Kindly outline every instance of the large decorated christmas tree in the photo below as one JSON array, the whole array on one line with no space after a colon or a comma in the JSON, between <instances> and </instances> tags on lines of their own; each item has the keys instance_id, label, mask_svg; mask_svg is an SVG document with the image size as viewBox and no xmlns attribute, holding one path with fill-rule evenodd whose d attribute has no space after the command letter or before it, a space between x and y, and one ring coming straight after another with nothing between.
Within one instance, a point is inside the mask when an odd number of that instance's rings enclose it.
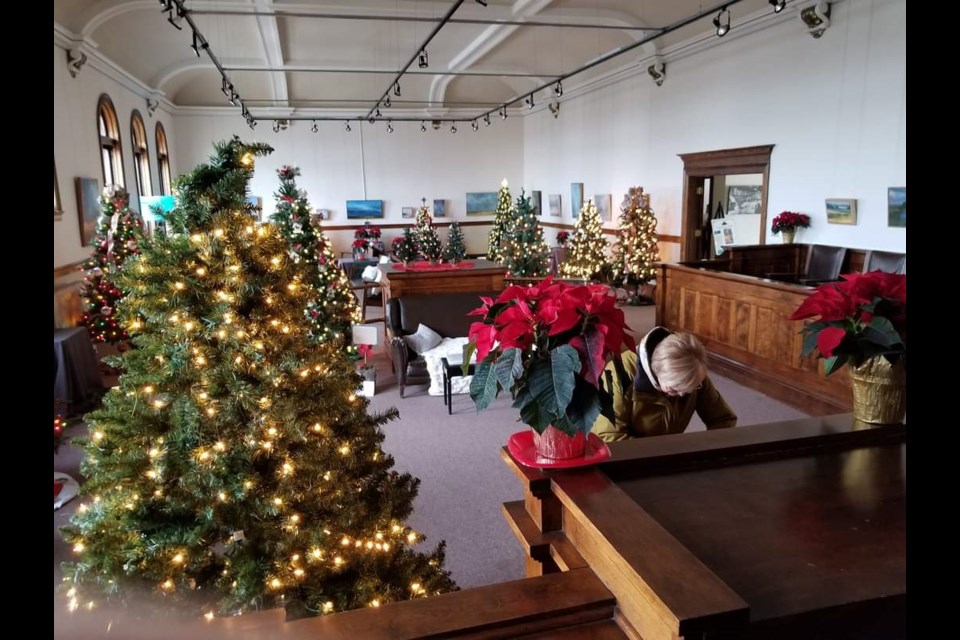
<instances>
[{"instance_id":1,"label":"large decorated christmas tree","mask_svg":"<svg viewBox=\"0 0 960 640\"><path fill-rule=\"evenodd\" d=\"M508 236L514 213L508 182L505 178L499 190L494 222L488 236L487 259L494 262L503 262L504 239Z\"/></svg>"},{"instance_id":2,"label":"large decorated christmas tree","mask_svg":"<svg viewBox=\"0 0 960 640\"><path fill-rule=\"evenodd\" d=\"M507 267L509 275L521 277L532 277L545 276L549 271L549 248L543 236L543 232L529 198L522 192L516 201L515 208L516 213L505 237L502 242L502 263Z\"/></svg>"},{"instance_id":3,"label":"large decorated christmas tree","mask_svg":"<svg viewBox=\"0 0 960 640\"><path fill-rule=\"evenodd\" d=\"M85 311L80 322L88 329L93 340L97 342L112 343L126 341L128 337L127 331L118 318L117 307L124 295L116 283L116 277L126 260L139 252L139 243L141 239L142 221L138 213L129 208L129 194L121 187L110 185L104 189L99 201L101 211L94 243L94 252L82 267L86 271L80 295L85 304Z\"/></svg>"},{"instance_id":4,"label":"large decorated christmas tree","mask_svg":"<svg viewBox=\"0 0 960 640\"><path fill-rule=\"evenodd\" d=\"M614 264L618 277L624 284L641 285L653 279L656 273L654 264L659 258L656 230L657 221L650 204L650 195L638 186L629 189L621 206L621 214L619 220L619 241L614 247Z\"/></svg>"},{"instance_id":5,"label":"large decorated christmas tree","mask_svg":"<svg viewBox=\"0 0 960 640\"><path fill-rule=\"evenodd\" d=\"M423 204L418 210L416 216L416 226L414 231L418 252L423 259L432 262L437 262L443 257L443 245L432 219L429 207L427 207L425 198Z\"/></svg>"},{"instance_id":6,"label":"large decorated christmas tree","mask_svg":"<svg viewBox=\"0 0 960 640\"><path fill-rule=\"evenodd\" d=\"M129 327L136 347L115 359L124 372L104 398L102 408L87 415L90 437L83 444L84 503L63 532L77 559L63 568L73 602L144 595L182 613L232 614L255 608L285 607L289 616L329 613L436 594L456 588L444 568L444 543L427 554L412 549L423 537L405 525L420 481L395 471L393 458L382 450L382 426L397 416L396 409L372 415L359 391L360 379L342 349L331 343L311 343L302 309L318 295L304 262L292 259L287 242L273 225L257 226L244 199L256 158L272 150L267 146L234 140L218 144L212 160L178 179L179 202L168 216L169 236L156 238L118 277L127 294L122 316L144 320Z\"/></svg>"},{"instance_id":7,"label":"large decorated christmas tree","mask_svg":"<svg viewBox=\"0 0 960 640\"><path fill-rule=\"evenodd\" d=\"M590 279L600 272L609 262L606 253L608 243L603 236L601 219L597 208L592 200L588 200L583 206L576 224L574 237L568 242L566 257L560 268L561 276L571 278Z\"/></svg>"},{"instance_id":8,"label":"large decorated christmas tree","mask_svg":"<svg viewBox=\"0 0 960 640\"><path fill-rule=\"evenodd\" d=\"M298 167L284 166L277 171L281 186L276 194L277 202L273 220L288 243L290 259L302 264L317 292L317 299L310 300L304 312L309 326L309 335L314 339L321 342L333 340L343 343L349 340L351 326L360 320L359 309L344 272L339 266L331 245L318 222L316 229L310 215L310 209L305 192L297 187L296 178L301 174Z\"/></svg>"}]
</instances>

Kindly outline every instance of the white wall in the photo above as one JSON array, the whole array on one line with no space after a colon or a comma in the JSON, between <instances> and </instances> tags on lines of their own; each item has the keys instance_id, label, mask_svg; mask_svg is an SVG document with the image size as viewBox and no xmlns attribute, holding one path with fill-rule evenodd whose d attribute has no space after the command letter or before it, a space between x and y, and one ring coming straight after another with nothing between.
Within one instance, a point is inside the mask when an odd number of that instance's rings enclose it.
<instances>
[{"instance_id":1,"label":"white wall","mask_svg":"<svg viewBox=\"0 0 960 640\"><path fill-rule=\"evenodd\" d=\"M615 209L630 185L642 185L651 195L660 234L680 235L682 208L682 162L677 154L774 143L769 187L768 218L786 209L810 214L813 226L797 235L800 242L906 251L906 229L887 227L887 188L906 184L905 125L905 0L861 0L832 4L831 26L819 40L811 37L795 15L759 32L737 38L736 25L717 47L685 59L667 60L667 80L658 88L644 72L611 86L564 102L559 120L545 110L525 118L524 178L528 189L542 189L545 203L550 192L564 195L563 222L570 222L570 182L584 182L585 198L597 193L612 193ZM856 198L859 204L857 226L827 224L824 203L827 197ZM666 245L663 259L679 259L679 245ZM767 243L781 242L766 229Z\"/></svg>"},{"instance_id":2,"label":"white wall","mask_svg":"<svg viewBox=\"0 0 960 640\"><path fill-rule=\"evenodd\" d=\"M212 142L238 135L244 140L270 143L275 152L259 160L251 184L251 195L262 196L265 215L275 210L274 194L279 184L275 170L286 164L299 166L302 174L297 183L306 190L311 207L332 210L331 218L323 223L325 227L363 224L363 220L346 219L345 201L349 199L383 199L384 219L371 220L371 224L413 224L414 220L401 218L403 207L420 206L423 197L431 208L433 199L446 199L447 215L436 222L492 220L492 216L465 216L465 193L470 192L497 191L504 176L519 189L523 170L523 144L522 121L515 117L473 133L468 123L457 123L458 133L452 134L448 123L435 132L429 125L426 133L420 131L420 122L396 122L393 133L387 133L385 124L351 123L352 131L347 133L342 122L318 122L319 133L312 133L310 121L293 121L287 131L273 132L272 121L261 121L253 132L236 111L214 115L181 115L176 118L175 152L180 167L192 167L207 160L213 151ZM468 252L484 253L489 226L464 227ZM349 250L352 230L329 231L335 250ZM403 232L399 229L384 229L383 238L387 242Z\"/></svg>"},{"instance_id":3,"label":"white wall","mask_svg":"<svg viewBox=\"0 0 960 640\"><path fill-rule=\"evenodd\" d=\"M91 55L75 79L69 75L65 50L54 43L54 150L63 212L62 219L54 222L54 268L82 260L90 255L90 248L81 246L75 183L75 177L93 177L103 187L103 174L100 161L97 125L97 104L102 93L109 95L117 112L121 142L126 187L131 195L131 207L139 210L139 205L131 146L131 116L134 109L139 110L147 130L153 193L159 193L159 175L156 156L155 129L158 119L162 122L168 137L168 148L172 154L176 154L176 144L172 137L173 131L172 118L160 107L152 117L147 113L145 96L138 94L133 83L122 83L110 76L116 76ZM176 171L177 164L171 159L172 171Z\"/></svg>"}]
</instances>

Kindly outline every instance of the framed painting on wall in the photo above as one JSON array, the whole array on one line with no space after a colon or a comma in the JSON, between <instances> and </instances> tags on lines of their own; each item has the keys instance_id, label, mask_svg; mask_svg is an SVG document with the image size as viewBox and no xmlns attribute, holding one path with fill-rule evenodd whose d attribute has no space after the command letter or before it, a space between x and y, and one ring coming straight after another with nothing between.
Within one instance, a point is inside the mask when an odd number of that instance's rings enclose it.
<instances>
[{"instance_id":1,"label":"framed painting on wall","mask_svg":"<svg viewBox=\"0 0 960 640\"><path fill-rule=\"evenodd\" d=\"M402 207L402 218L414 218L417 210L415 207Z\"/></svg>"},{"instance_id":2,"label":"framed painting on wall","mask_svg":"<svg viewBox=\"0 0 960 640\"><path fill-rule=\"evenodd\" d=\"M550 217L562 217L562 205L561 194L549 194L548 198Z\"/></svg>"},{"instance_id":3,"label":"framed painting on wall","mask_svg":"<svg viewBox=\"0 0 960 640\"><path fill-rule=\"evenodd\" d=\"M834 224L840 224L855 225L857 222L857 208L855 199L847 199L829 198L825 200L826 206L827 222Z\"/></svg>"},{"instance_id":4,"label":"framed painting on wall","mask_svg":"<svg viewBox=\"0 0 960 640\"><path fill-rule=\"evenodd\" d=\"M347 219L379 218L383 217L383 200L346 200Z\"/></svg>"},{"instance_id":5,"label":"framed painting on wall","mask_svg":"<svg viewBox=\"0 0 960 640\"><path fill-rule=\"evenodd\" d=\"M760 214L762 195L762 186L758 185L733 185L728 187L727 206L727 215L753 214Z\"/></svg>"},{"instance_id":6,"label":"framed painting on wall","mask_svg":"<svg viewBox=\"0 0 960 640\"><path fill-rule=\"evenodd\" d=\"M497 192L477 192L466 194L466 215L495 215L498 198Z\"/></svg>"},{"instance_id":7,"label":"framed painting on wall","mask_svg":"<svg viewBox=\"0 0 960 640\"><path fill-rule=\"evenodd\" d=\"M96 178L88 178L79 177L75 178L78 208L78 219L80 230L81 247L91 245L96 234L97 222L101 212L99 200L100 189Z\"/></svg>"},{"instance_id":8,"label":"framed painting on wall","mask_svg":"<svg viewBox=\"0 0 960 640\"><path fill-rule=\"evenodd\" d=\"M530 202L533 213L539 217L542 213L542 195L541 191L535 190L530 192Z\"/></svg>"},{"instance_id":9,"label":"framed painting on wall","mask_svg":"<svg viewBox=\"0 0 960 640\"><path fill-rule=\"evenodd\" d=\"M601 194L594 196L594 203L597 208L601 221L612 221L612 194Z\"/></svg>"},{"instance_id":10,"label":"framed painting on wall","mask_svg":"<svg viewBox=\"0 0 960 640\"><path fill-rule=\"evenodd\" d=\"M906 187L892 187L888 189L888 226L893 227L906 227Z\"/></svg>"},{"instance_id":11,"label":"framed painting on wall","mask_svg":"<svg viewBox=\"0 0 960 640\"><path fill-rule=\"evenodd\" d=\"M446 215L445 199L433 199L433 217L445 217Z\"/></svg>"},{"instance_id":12,"label":"framed painting on wall","mask_svg":"<svg viewBox=\"0 0 960 640\"><path fill-rule=\"evenodd\" d=\"M583 183L571 183L571 208L572 218L577 219L582 208L583 204Z\"/></svg>"}]
</instances>

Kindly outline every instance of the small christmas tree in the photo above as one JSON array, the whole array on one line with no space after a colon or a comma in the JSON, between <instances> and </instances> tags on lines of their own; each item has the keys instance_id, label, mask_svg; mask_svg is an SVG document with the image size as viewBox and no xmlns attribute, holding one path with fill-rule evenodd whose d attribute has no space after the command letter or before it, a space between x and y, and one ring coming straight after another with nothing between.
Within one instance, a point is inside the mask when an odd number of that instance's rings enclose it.
<instances>
[{"instance_id":1,"label":"small christmas tree","mask_svg":"<svg viewBox=\"0 0 960 640\"><path fill-rule=\"evenodd\" d=\"M233 141L218 144L212 161L177 179L179 202L168 216L169 236L156 238L119 277L128 294L123 317L144 319L131 329L136 347L114 359L125 372L105 397L102 408L85 416L91 436L82 443L85 502L63 530L77 561L63 566L72 601L91 602L96 592L124 602L134 595L151 596L188 616L206 612L230 615L254 608L285 607L289 617L335 612L435 594L455 588L444 566L444 544L427 554L412 550L423 538L403 523L411 512L419 480L393 470L394 460L380 448L384 438L380 427L398 416L395 409L368 414L368 401L357 393L361 380L341 347L330 343L310 344L302 308L317 295L306 267L290 258L289 245L273 225L256 226L244 203L256 156L272 151L269 146Z\"/></svg>"},{"instance_id":2,"label":"small christmas tree","mask_svg":"<svg viewBox=\"0 0 960 640\"><path fill-rule=\"evenodd\" d=\"M543 236L543 232L529 198L522 191L516 202L515 208L516 214L506 236L504 236L502 243L502 261L511 275L522 277L546 276L549 271L549 248Z\"/></svg>"},{"instance_id":3,"label":"small christmas tree","mask_svg":"<svg viewBox=\"0 0 960 640\"><path fill-rule=\"evenodd\" d=\"M408 264L417 258L418 254L416 240L413 234L413 230L409 227L404 229L402 235L395 238L392 243L393 252L397 259L401 260L404 264Z\"/></svg>"},{"instance_id":4,"label":"small christmas tree","mask_svg":"<svg viewBox=\"0 0 960 640\"><path fill-rule=\"evenodd\" d=\"M334 340L341 344L347 341L353 324L359 321L359 309L344 272L339 266L330 244L318 222L316 229L311 220L310 209L305 192L297 187L296 178L301 173L298 167L284 166L277 171L281 186L276 194L277 206L272 218L289 245L289 257L296 263L302 263L308 275L307 280L313 284L317 292L317 297L309 301L304 312L308 321L310 337L320 342Z\"/></svg>"},{"instance_id":5,"label":"small christmas tree","mask_svg":"<svg viewBox=\"0 0 960 640\"><path fill-rule=\"evenodd\" d=\"M442 242L433 223L429 208L427 207L425 197L423 203L416 215L416 228L414 232L419 253L424 259L434 263L439 261L443 254L443 249Z\"/></svg>"},{"instance_id":6,"label":"small christmas tree","mask_svg":"<svg viewBox=\"0 0 960 640\"><path fill-rule=\"evenodd\" d=\"M93 255L82 265L86 271L80 295L87 307L80 322L88 329L93 340L102 343L116 343L128 340L128 333L118 320L117 307L124 295L120 288L115 284L115 278L126 260L139 252L142 224L139 214L129 208L129 195L123 188L111 185L105 188L99 200L101 208Z\"/></svg>"},{"instance_id":7,"label":"small christmas tree","mask_svg":"<svg viewBox=\"0 0 960 640\"><path fill-rule=\"evenodd\" d=\"M657 222L649 202L651 196L644 192L642 187L631 187L626 195L622 204L619 225L620 232L619 241L614 248L614 264L617 271L617 277L623 284L634 285L642 285L653 279L656 273L654 264L659 258L656 230Z\"/></svg>"},{"instance_id":8,"label":"small christmas tree","mask_svg":"<svg viewBox=\"0 0 960 640\"><path fill-rule=\"evenodd\" d=\"M449 225L448 242L444 253L444 257L449 263L458 264L466 257L466 251L464 233L459 223L455 220Z\"/></svg>"},{"instance_id":9,"label":"small christmas tree","mask_svg":"<svg viewBox=\"0 0 960 640\"><path fill-rule=\"evenodd\" d=\"M601 221L598 210L592 200L588 200L583 206L576 224L574 237L569 241L565 261L560 267L561 276L570 278L589 279L609 265L606 253L608 243L603 236Z\"/></svg>"},{"instance_id":10,"label":"small christmas tree","mask_svg":"<svg viewBox=\"0 0 960 640\"><path fill-rule=\"evenodd\" d=\"M503 262L503 248L504 238L508 236L511 223L515 213L512 204L508 183L505 178L498 193L498 199L493 226L489 233L488 240L487 259L494 262Z\"/></svg>"}]
</instances>

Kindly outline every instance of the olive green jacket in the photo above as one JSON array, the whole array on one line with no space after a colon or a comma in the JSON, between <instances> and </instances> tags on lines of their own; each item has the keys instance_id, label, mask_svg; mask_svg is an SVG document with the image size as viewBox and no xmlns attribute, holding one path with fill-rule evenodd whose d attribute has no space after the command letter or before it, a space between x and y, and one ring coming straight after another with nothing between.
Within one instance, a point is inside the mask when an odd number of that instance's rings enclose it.
<instances>
[{"instance_id":1,"label":"olive green jacket","mask_svg":"<svg viewBox=\"0 0 960 640\"><path fill-rule=\"evenodd\" d=\"M622 381L611 361L607 366L601 379L606 386L612 384L612 389L607 388L613 398L614 422L601 414L591 429L604 441L626 440L630 438L680 433L686 429L694 413L697 413L708 429L728 428L736 425L737 417L707 376L701 388L693 393L685 396L668 396L658 391L636 391L631 383L624 392ZM629 351L622 353L622 362L630 384L637 375L638 357L636 352ZM612 373L608 377L606 371Z\"/></svg>"}]
</instances>

